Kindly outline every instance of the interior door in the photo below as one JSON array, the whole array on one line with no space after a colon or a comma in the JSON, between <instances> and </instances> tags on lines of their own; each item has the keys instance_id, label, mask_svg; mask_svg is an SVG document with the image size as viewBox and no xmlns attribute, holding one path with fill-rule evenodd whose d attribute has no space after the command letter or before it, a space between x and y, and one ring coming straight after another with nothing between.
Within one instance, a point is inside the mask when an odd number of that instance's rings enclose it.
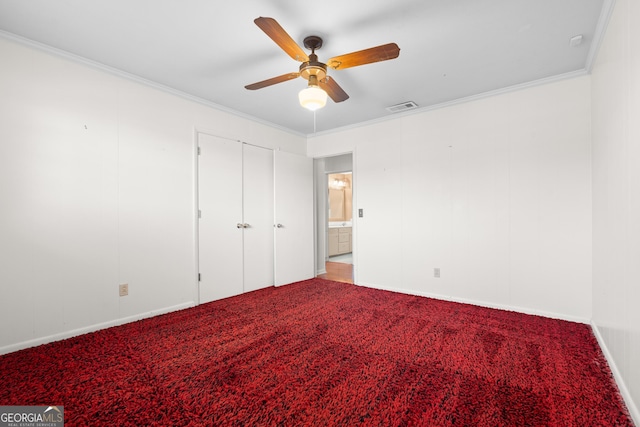
<instances>
[{"instance_id":1,"label":"interior door","mask_svg":"<svg viewBox=\"0 0 640 427\"><path fill-rule=\"evenodd\" d=\"M243 149L243 217L244 227L243 231L244 249L244 292L247 292L274 285L274 173L273 150L244 144Z\"/></svg>"},{"instance_id":2,"label":"interior door","mask_svg":"<svg viewBox=\"0 0 640 427\"><path fill-rule=\"evenodd\" d=\"M242 143L199 133L198 140L200 151L198 158L198 201L201 214L199 222L199 269L200 273L199 302L203 303L243 293L243 210L243 186Z\"/></svg>"},{"instance_id":3,"label":"interior door","mask_svg":"<svg viewBox=\"0 0 640 427\"><path fill-rule=\"evenodd\" d=\"M274 154L275 198L275 285L277 286L307 279L314 277L313 207L313 160L303 156L275 150Z\"/></svg>"}]
</instances>

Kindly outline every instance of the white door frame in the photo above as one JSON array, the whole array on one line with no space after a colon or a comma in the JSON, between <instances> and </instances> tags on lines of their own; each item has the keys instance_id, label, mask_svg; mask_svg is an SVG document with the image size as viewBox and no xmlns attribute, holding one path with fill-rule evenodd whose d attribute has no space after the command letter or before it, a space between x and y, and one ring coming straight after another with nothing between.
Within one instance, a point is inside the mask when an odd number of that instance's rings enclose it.
<instances>
[{"instance_id":1,"label":"white door frame","mask_svg":"<svg viewBox=\"0 0 640 427\"><path fill-rule=\"evenodd\" d=\"M328 172L323 170L321 174L316 172L314 175L314 180L319 179L319 175L323 177L323 185L319 186L317 182L314 183L314 189L323 193L323 198L325 202L324 206L316 206L316 211L315 215L318 219L319 209L324 208L324 215L320 217L325 219L322 229L323 236L322 238L323 246L321 243L319 232L320 227L315 226L315 238L316 244L314 260L316 264L315 268L316 274L320 274L325 270L324 263L322 266L316 265L319 261L317 254L322 250L324 250L323 258L325 262L328 256L328 218L327 214L328 200L328 174L349 172L349 170L332 171ZM314 158L314 160L341 156L347 154L352 154L351 170L352 176L352 246L353 268L353 275L354 283L357 283L357 279L358 271L357 267L358 263L357 258L357 218L358 207L357 200L357 184L356 161L356 147L353 151L334 154Z\"/></svg>"}]
</instances>

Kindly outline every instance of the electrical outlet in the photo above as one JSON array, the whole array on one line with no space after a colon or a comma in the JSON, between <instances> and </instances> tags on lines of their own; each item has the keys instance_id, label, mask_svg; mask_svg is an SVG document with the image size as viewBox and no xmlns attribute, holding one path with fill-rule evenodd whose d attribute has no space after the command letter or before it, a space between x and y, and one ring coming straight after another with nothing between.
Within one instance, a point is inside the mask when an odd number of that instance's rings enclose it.
<instances>
[{"instance_id":1,"label":"electrical outlet","mask_svg":"<svg viewBox=\"0 0 640 427\"><path fill-rule=\"evenodd\" d=\"M434 277L436 278L440 278L440 268L434 268Z\"/></svg>"},{"instance_id":2,"label":"electrical outlet","mask_svg":"<svg viewBox=\"0 0 640 427\"><path fill-rule=\"evenodd\" d=\"M127 296L128 294L128 284L123 284L119 285L119 296Z\"/></svg>"}]
</instances>

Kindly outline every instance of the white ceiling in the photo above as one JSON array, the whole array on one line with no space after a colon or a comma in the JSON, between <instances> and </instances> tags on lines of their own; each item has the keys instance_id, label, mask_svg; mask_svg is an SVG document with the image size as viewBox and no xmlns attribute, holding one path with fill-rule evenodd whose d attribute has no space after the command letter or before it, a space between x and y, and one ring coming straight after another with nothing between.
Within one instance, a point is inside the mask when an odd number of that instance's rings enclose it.
<instances>
[{"instance_id":1,"label":"white ceiling","mask_svg":"<svg viewBox=\"0 0 640 427\"><path fill-rule=\"evenodd\" d=\"M424 108L557 76L588 70L600 36L610 0L327 0L314 3L290 0L249 0L234 2L202 0L0 0L0 29L7 33L46 45L176 90L232 111L305 135L392 116L384 107L412 100ZM351 97L338 105L329 100L325 108L315 114L298 106L297 93L306 86L306 81L300 78L255 91L244 90L245 85L298 70L299 64L286 54L252 22L258 16L273 17L301 45L305 35L320 35L325 44L317 53L322 63L334 56L392 42L402 48L398 59L336 71L328 72ZM582 45L569 47L570 37L583 35Z\"/></svg>"}]
</instances>

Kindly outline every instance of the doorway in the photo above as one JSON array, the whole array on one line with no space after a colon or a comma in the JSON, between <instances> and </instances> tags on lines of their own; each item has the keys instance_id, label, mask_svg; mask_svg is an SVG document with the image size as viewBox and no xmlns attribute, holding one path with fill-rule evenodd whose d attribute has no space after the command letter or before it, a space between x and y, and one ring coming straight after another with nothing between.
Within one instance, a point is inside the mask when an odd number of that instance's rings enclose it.
<instances>
[{"instance_id":1,"label":"doorway","mask_svg":"<svg viewBox=\"0 0 640 427\"><path fill-rule=\"evenodd\" d=\"M317 219L318 266L317 277L341 282L354 283L354 251L353 202L354 178L352 168L352 153L315 160L316 169Z\"/></svg>"}]
</instances>

